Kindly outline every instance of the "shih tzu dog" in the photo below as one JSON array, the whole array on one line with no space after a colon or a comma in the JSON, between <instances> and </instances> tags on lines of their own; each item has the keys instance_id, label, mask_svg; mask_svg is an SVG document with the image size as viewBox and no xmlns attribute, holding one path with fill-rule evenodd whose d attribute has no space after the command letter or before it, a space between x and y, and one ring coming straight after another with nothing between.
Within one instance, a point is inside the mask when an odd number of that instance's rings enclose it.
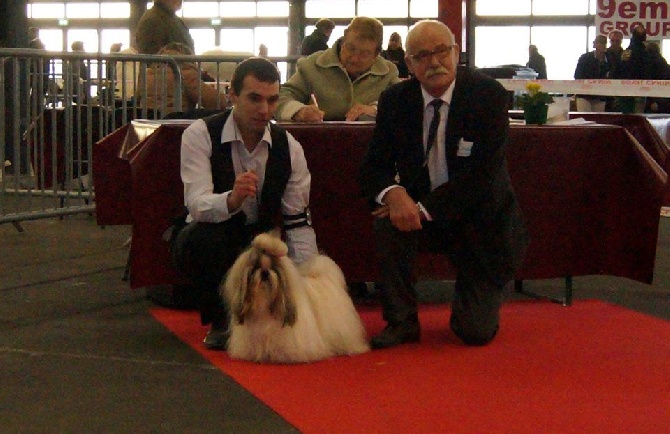
<instances>
[{"instance_id":1,"label":"shih tzu dog","mask_svg":"<svg viewBox=\"0 0 670 434\"><path fill-rule=\"evenodd\" d=\"M365 329L347 292L344 276L335 262L326 256L316 255L298 266L287 256L287 245L275 235L261 233L253 241L249 249L240 255L229 271L220 291L231 311L230 334L227 350L230 357L258 362L281 363L298 363L315 361L339 355L364 353L369 350Z\"/></svg>"}]
</instances>

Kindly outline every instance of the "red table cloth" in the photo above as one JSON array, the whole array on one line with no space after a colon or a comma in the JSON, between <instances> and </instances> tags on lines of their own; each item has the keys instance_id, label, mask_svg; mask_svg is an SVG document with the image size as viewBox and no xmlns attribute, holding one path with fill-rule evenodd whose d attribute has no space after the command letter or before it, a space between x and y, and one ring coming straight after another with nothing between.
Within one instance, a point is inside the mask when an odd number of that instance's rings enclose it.
<instances>
[{"instance_id":1,"label":"red table cloth","mask_svg":"<svg viewBox=\"0 0 670 434\"><path fill-rule=\"evenodd\" d=\"M657 160L662 152L652 156L625 127L608 125L546 126L512 126L507 153L510 174L529 228L531 240L523 265L515 277L519 280L602 274L620 276L648 283L652 281L661 204L665 193L667 175ZM312 176L311 207L319 247L339 264L349 281L375 281L380 277L375 259L371 215L357 183L358 168L375 125L369 124L326 123L319 124L285 124L286 128L302 143ZM131 252L131 286L135 288L180 281L169 261L168 246L161 236L183 205L183 187L179 174L180 137L185 125L163 125L132 149L129 155L130 175L119 174L117 189L131 192L129 206L133 232ZM454 277L453 270L444 256L423 256L418 267L419 274L423 279ZM97 182L105 168L113 167L94 159L94 171L99 224L112 224L102 218L110 213L108 208L127 209L127 205L101 198ZM114 133L95 145L94 150L119 146L121 133Z\"/></svg>"}]
</instances>

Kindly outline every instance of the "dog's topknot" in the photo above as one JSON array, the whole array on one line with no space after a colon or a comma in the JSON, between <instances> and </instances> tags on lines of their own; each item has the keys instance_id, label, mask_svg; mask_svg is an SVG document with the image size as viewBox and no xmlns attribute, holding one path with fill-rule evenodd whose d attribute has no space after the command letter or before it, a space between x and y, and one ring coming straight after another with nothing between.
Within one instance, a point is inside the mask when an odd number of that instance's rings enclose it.
<instances>
[{"instance_id":1,"label":"dog's topknot","mask_svg":"<svg viewBox=\"0 0 670 434\"><path fill-rule=\"evenodd\" d=\"M266 252L267 254L278 257L285 256L288 252L288 247L281 239L266 233L256 235L252 243L253 247L260 249Z\"/></svg>"}]
</instances>

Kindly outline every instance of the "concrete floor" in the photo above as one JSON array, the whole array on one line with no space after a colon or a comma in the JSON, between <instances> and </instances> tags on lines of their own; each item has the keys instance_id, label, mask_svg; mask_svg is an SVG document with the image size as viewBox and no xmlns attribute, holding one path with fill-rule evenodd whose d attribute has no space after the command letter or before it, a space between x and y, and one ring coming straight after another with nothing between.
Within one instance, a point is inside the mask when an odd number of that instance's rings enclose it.
<instances>
[{"instance_id":1,"label":"concrete floor","mask_svg":"<svg viewBox=\"0 0 670 434\"><path fill-rule=\"evenodd\" d=\"M0 225L2 265L0 269L0 432L7 433L270 433L297 432L292 426L165 329L148 314L151 303L142 291L130 291L128 283L121 280L127 253L126 241L130 232L129 227L98 227L89 215L78 215L65 218L24 222L21 234L10 224ZM574 278L575 298L599 298L670 320L670 218L661 218L655 280L654 285L645 285L625 279L603 276ZM425 300L449 300L451 282L426 282L420 286ZM561 294L563 281L555 280L526 282L529 289Z\"/></svg>"}]
</instances>

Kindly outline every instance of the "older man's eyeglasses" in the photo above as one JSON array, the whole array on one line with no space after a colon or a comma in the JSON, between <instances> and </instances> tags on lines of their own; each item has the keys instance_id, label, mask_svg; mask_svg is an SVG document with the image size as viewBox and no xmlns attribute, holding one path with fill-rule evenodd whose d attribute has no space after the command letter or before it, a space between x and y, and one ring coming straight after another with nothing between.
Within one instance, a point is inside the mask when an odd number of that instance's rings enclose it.
<instances>
[{"instance_id":1,"label":"older man's eyeglasses","mask_svg":"<svg viewBox=\"0 0 670 434\"><path fill-rule=\"evenodd\" d=\"M439 46L432 51L424 50L419 51L415 54L409 55L410 58L415 61L421 63L428 63L432 58L432 56L436 56L440 61L444 59L451 54L452 50L456 47L455 43L454 45L443 45Z\"/></svg>"}]
</instances>

